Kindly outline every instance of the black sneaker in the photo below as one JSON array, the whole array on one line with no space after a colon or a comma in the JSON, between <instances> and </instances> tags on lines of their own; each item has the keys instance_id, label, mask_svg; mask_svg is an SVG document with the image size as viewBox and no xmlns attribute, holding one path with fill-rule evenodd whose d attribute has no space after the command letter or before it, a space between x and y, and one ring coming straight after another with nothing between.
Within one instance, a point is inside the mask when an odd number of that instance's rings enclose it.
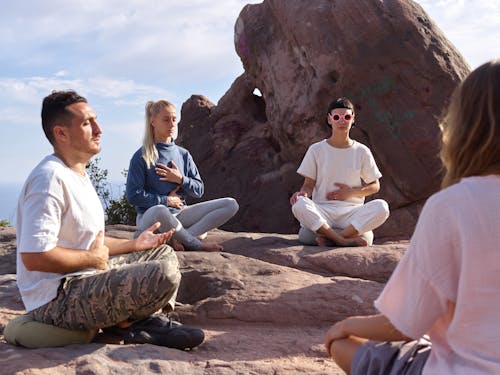
<instances>
[{"instance_id":1,"label":"black sneaker","mask_svg":"<svg viewBox=\"0 0 500 375\"><path fill-rule=\"evenodd\" d=\"M127 330L128 331L124 339L124 344L145 344L145 343L183 350L191 349L201 344L204 339L204 332L200 329L184 325L172 319L159 315L155 315L136 323Z\"/></svg>"}]
</instances>

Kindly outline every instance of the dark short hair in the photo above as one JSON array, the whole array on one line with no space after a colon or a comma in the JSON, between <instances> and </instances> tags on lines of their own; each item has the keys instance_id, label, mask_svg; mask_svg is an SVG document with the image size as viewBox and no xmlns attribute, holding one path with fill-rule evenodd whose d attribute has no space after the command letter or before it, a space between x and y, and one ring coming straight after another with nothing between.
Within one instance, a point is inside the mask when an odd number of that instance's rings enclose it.
<instances>
[{"instance_id":1,"label":"dark short hair","mask_svg":"<svg viewBox=\"0 0 500 375\"><path fill-rule=\"evenodd\" d=\"M70 113L67 109L67 107L73 104L82 102L87 103L87 99L72 90L65 91L52 91L52 93L44 98L42 106L41 117L43 130L47 138L52 145L54 144L53 128L57 123L66 124L70 121Z\"/></svg>"},{"instance_id":2,"label":"dark short hair","mask_svg":"<svg viewBox=\"0 0 500 375\"><path fill-rule=\"evenodd\" d=\"M346 109L350 109L354 115L354 106L353 104L348 98L344 97L340 97L334 101L329 104L327 112L327 115L330 114L333 109L342 108ZM328 122L328 120L326 120L326 122L327 126L331 128L331 126Z\"/></svg>"}]
</instances>

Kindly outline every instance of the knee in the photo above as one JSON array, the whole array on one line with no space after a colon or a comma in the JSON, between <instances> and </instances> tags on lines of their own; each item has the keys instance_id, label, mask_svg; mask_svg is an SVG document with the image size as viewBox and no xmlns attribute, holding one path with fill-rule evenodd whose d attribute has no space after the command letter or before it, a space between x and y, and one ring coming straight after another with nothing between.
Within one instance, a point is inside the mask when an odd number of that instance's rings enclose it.
<instances>
[{"instance_id":1,"label":"knee","mask_svg":"<svg viewBox=\"0 0 500 375\"><path fill-rule=\"evenodd\" d=\"M349 374L352 366L352 362L355 351L359 344L355 344L349 339L341 339L333 342L330 346L330 353L331 357L341 369L348 374Z\"/></svg>"},{"instance_id":2,"label":"knee","mask_svg":"<svg viewBox=\"0 0 500 375\"><path fill-rule=\"evenodd\" d=\"M178 259L173 249L169 246L165 246L165 252L162 258L159 262L159 277L160 279L158 284L162 284L165 283L172 286L176 288L180 285L181 277L181 272L180 272Z\"/></svg>"},{"instance_id":3,"label":"knee","mask_svg":"<svg viewBox=\"0 0 500 375\"><path fill-rule=\"evenodd\" d=\"M142 218L142 220L148 221L142 225L143 227L151 225L155 222L159 221L162 225L159 231L164 232L168 230L172 227L177 227L177 220L169 210L167 206L163 205L157 205L153 206L146 211Z\"/></svg>"},{"instance_id":4,"label":"knee","mask_svg":"<svg viewBox=\"0 0 500 375\"><path fill-rule=\"evenodd\" d=\"M331 358L335 359L336 355L343 350L344 343L342 341L344 340L334 340L330 345L330 354Z\"/></svg>"},{"instance_id":5,"label":"knee","mask_svg":"<svg viewBox=\"0 0 500 375\"><path fill-rule=\"evenodd\" d=\"M170 214L170 212L166 206L164 205L157 205L150 207L146 212L158 217L160 216L164 216Z\"/></svg>"},{"instance_id":6,"label":"knee","mask_svg":"<svg viewBox=\"0 0 500 375\"><path fill-rule=\"evenodd\" d=\"M304 213L304 211L306 207L306 198L302 196L299 196L297 200L292 206L292 212L293 214L296 218L300 216L303 211Z\"/></svg>"},{"instance_id":7,"label":"knee","mask_svg":"<svg viewBox=\"0 0 500 375\"><path fill-rule=\"evenodd\" d=\"M226 198L226 206L230 212L231 213L231 217L235 215L238 211L239 209L239 205L237 202L234 198Z\"/></svg>"},{"instance_id":8,"label":"knee","mask_svg":"<svg viewBox=\"0 0 500 375\"><path fill-rule=\"evenodd\" d=\"M377 200L372 201L376 208L378 213L380 216L384 221L389 217L390 213L389 207L388 203L384 200L380 199L375 199Z\"/></svg>"}]
</instances>

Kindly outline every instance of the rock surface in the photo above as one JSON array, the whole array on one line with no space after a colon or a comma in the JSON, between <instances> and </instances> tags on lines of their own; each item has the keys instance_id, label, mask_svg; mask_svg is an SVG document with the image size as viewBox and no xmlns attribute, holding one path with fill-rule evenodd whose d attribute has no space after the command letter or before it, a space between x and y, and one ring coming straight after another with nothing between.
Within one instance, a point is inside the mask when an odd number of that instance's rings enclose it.
<instances>
[{"instance_id":1,"label":"rock surface","mask_svg":"<svg viewBox=\"0 0 500 375\"><path fill-rule=\"evenodd\" d=\"M188 353L150 345L121 345L100 334L95 343L48 349L25 349L8 345L0 335L0 365L4 374L64 374L70 372L97 374L124 373L219 374L282 374L297 373L320 374L342 374L339 368L326 357L322 342L325 332L331 323L350 315L374 313L372 303L405 250L406 241L363 248L341 248L333 249L300 246L296 235L233 233L217 230L210 233L207 240L220 242L225 248L225 253L177 252L183 277L178 297L180 304L176 311L182 321L204 329L207 339L201 346ZM23 307L15 282L15 228L0 229L0 263L2 267L0 277L0 334L9 319L23 313ZM131 238L135 227L118 225L107 227L107 234L121 238Z\"/></svg>"},{"instance_id":2,"label":"rock surface","mask_svg":"<svg viewBox=\"0 0 500 375\"><path fill-rule=\"evenodd\" d=\"M288 199L303 183L296 170L308 146L328 136L325 120L328 103L341 96L349 96L356 105L356 126L352 131L353 138L369 146L383 174L381 192L375 196L387 199L393 213L386 223L375 232L377 237L410 238L423 201L438 189L440 165L438 158L439 131L436 119L440 114L451 91L470 70L464 60L419 5L410 0L376 1L369 0L351 1L316 0L312 2L296 0L265 0L262 4L246 5L235 24L235 46L245 70L216 106L203 96L192 96L182 107L180 128L180 143L192 153L206 184L206 199L230 195L240 203L240 213L224 228L233 231L295 233L299 226L291 214ZM262 96L253 95L255 87L259 89Z\"/></svg>"}]
</instances>

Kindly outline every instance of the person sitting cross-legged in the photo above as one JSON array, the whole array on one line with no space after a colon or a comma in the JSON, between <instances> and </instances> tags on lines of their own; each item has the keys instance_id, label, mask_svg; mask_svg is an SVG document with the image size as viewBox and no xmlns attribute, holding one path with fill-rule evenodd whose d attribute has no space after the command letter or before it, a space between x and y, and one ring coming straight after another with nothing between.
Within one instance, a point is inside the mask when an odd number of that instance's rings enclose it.
<instances>
[{"instance_id":1,"label":"person sitting cross-legged","mask_svg":"<svg viewBox=\"0 0 500 375\"><path fill-rule=\"evenodd\" d=\"M100 152L101 128L96 119L96 115L85 98L72 91L55 91L44 99L42 109L42 125L46 136L52 145L54 152L43 159L33 170L22 188L17 209L17 282L27 313L27 317L15 319L6 329L8 341L30 347L44 346L42 334L47 336L53 327L54 337L46 338L54 347L65 343L88 342L97 329L112 327L123 333L126 343L149 343L181 349L190 349L200 344L205 337L202 330L180 324L157 312L162 309L167 313L173 310L181 276L177 257L172 248L165 244L172 236L172 231L155 234L161 223L154 223L134 240L112 238L105 235L103 208L85 168L91 157Z\"/></svg>"},{"instance_id":2,"label":"person sitting cross-legged","mask_svg":"<svg viewBox=\"0 0 500 375\"><path fill-rule=\"evenodd\" d=\"M442 189L427 200L420 215L408 249L400 261L375 304L380 314L367 316L353 316L334 324L328 331L325 338L325 346L328 353L346 373L358 375L374 374L409 375L428 374L451 375L481 375L500 374L500 123L500 59L482 65L472 72L455 90L440 124L442 131L441 157L445 170Z\"/></svg>"},{"instance_id":3,"label":"person sitting cross-legged","mask_svg":"<svg viewBox=\"0 0 500 375\"><path fill-rule=\"evenodd\" d=\"M331 136L310 146L297 172L304 177L304 182L300 190L294 193L290 199L293 214L300 223L299 242L308 245L333 246L362 246L371 245L373 241L373 230L383 224L389 216L388 204L383 199L375 199L367 203L364 202L365 197L377 193L380 188L379 180L381 174L368 147L350 138L349 134L355 120L354 105L346 98L339 98L330 104L327 111L327 124L332 130Z\"/></svg>"}]
</instances>

